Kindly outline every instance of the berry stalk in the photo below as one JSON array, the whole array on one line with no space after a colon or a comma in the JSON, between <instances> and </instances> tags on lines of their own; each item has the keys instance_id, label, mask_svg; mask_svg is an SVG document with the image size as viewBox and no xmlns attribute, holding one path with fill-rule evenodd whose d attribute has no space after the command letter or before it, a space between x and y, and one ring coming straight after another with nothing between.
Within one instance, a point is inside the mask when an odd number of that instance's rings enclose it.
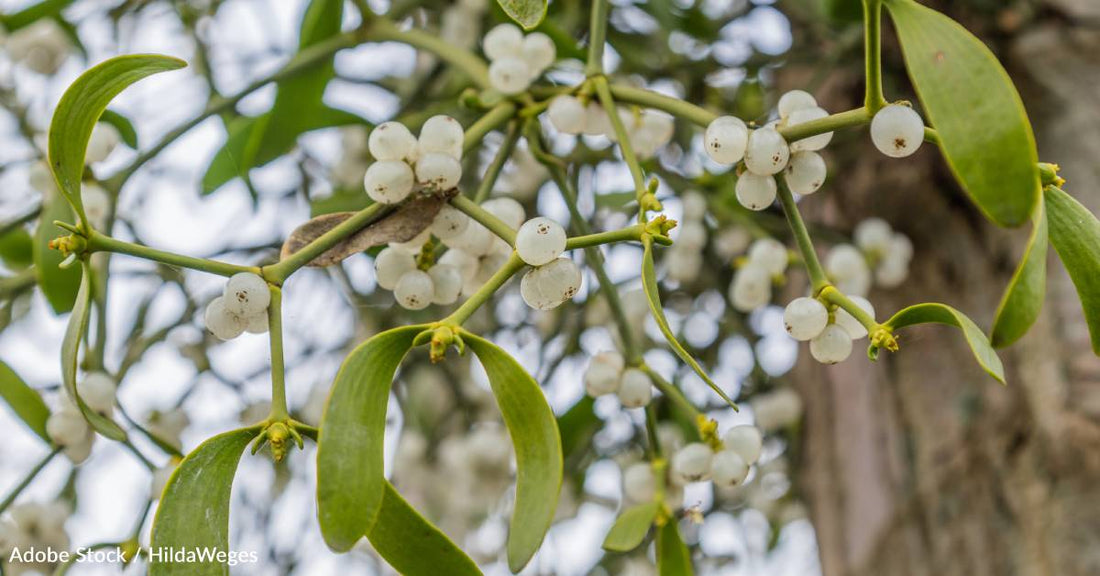
<instances>
[{"instance_id":1,"label":"berry stalk","mask_svg":"<svg viewBox=\"0 0 1100 576\"><path fill-rule=\"evenodd\" d=\"M95 252L101 251L125 254L139 258L160 262L166 264L205 272L228 277L241 272L257 273L261 271L257 267L237 265L213 260L185 256L145 246L119 240L92 230L88 238L88 252Z\"/></svg>"},{"instance_id":2,"label":"berry stalk","mask_svg":"<svg viewBox=\"0 0 1100 576\"><path fill-rule=\"evenodd\" d=\"M814 249L810 235L795 202L791 191L784 176L780 174L776 179L778 187L778 198L782 206L790 228L798 246L802 258L811 280L814 292L819 292L829 285L829 281Z\"/></svg>"}]
</instances>

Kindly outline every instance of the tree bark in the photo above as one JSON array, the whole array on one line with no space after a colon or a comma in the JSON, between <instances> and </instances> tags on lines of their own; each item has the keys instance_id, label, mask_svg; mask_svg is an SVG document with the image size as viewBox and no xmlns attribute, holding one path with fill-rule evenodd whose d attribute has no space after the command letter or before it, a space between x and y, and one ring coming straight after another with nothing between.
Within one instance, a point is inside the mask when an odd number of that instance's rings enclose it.
<instances>
[{"instance_id":1,"label":"tree bark","mask_svg":"<svg viewBox=\"0 0 1100 576\"><path fill-rule=\"evenodd\" d=\"M1022 340L1002 352L1008 384L1003 387L979 370L959 332L949 327L914 327L901 332L901 350L870 363L858 347L849 361L829 368L802 357L793 378L807 406L797 471L799 489L810 507L825 576L929 576L1080 576L1100 574L1100 360L1092 353L1078 298L1053 249L1049 259L1047 301L1039 321ZM987 329L1026 241L1027 229L1002 231L982 218L952 180L936 149L927 145L915 156L902 161L885 158L868 145L859 158L830 164L831 188L802 202L808 217L847 230L864 217L879 214L912 238L916 249L909 281L899 289L871 294L880 319L907 305L930 300L951 304ZM1037 135L1041 160L1061 164L1069 192L1096 213L1100 208L1100 48L1100 30L1074 25L1073 0L1057 1L1066 12L1014 35L1000 55L1020 89ZM851 81L831 87L851 99ZM1084 18L1095 5L1077 1Z\"/></svg>"}]
</instances>

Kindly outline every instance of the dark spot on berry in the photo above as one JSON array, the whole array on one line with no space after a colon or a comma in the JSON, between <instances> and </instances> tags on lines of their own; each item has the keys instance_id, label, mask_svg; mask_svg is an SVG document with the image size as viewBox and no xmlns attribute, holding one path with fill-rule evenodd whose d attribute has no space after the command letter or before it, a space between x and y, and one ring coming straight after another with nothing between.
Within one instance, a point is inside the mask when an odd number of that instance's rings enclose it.
<instances>
[{"instance_id":1,"label":"dark spot on berry","mask_svg":"<svg viewBox=\"0 0 1100 576\"><path fill-rule=\"evenodd\" d=\"M907 142L905 138L895 138L894 145L897 150L903 150L906 148Z\"/></svg>"}]
</instances>

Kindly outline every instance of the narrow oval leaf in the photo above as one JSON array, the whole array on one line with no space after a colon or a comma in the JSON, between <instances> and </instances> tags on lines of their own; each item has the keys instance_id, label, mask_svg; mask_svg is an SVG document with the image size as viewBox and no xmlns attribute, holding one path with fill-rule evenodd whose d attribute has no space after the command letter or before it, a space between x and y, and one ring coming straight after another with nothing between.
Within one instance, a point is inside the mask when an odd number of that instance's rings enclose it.
<instances>
[{"instance_id":1,"label":"narrow oval leaf","mask_svg":"<svg viewBox=\"0 0 1100 576\"><path fill-rule=\"evenodd\" d=\"M526 30L531 30L538 26L546 15L548 4L548 0L498 0L498 4L508 16Z\"/></svg>"},{"instance_id":2,"label":"narrow oval leaf","mask_svg":"<svg viewBox=\"0 0 1100 576\"><path fill-rule=\"evenodd\" d=\"M1045 204L1049 222L1049 237L1077 290L1089 328L1094 353L1100 357L1100 221L1086 208L1062 190L1049 185L1044 192Z\"/></svg>"},{"instance_id":3,"label":"narrow oval leaf","mask_svg":"<svg viewBox=\"0 0 1100 576\"><path fill-rule=\"evenodd\" d=\"M135 82L155 73L178 69L187 65L184 61L172 57L150 54L137 54L120 56L109 59L89 69L70 85L63 95L54 113L49 130L48 156L50 165L59 188L80 216L82 221L86 221L80 196L81 182L85 166L84 159L86 150L93 128L111 100L124 89Z\"/></svg>"},{"instance_id":4,"label":"narrow oval leaf","mask_svg":"<svg viewBox=\"0 0 1100 576\"><path fill-rule=\"evenodd\" d=\"M154 550L165 549L193 551L207 550L229 554L229 515L232 486L242 453L261 430L258 426L223 433L208 439L187 455L174 472L166 485L156 513L152 529L151 546ZM207 561L203 562L152 562L149 567L150 576L223 576L229 574L229 565L224 561Z\"/></svg>"},{"instance_id":5,"label":"narrow oval leaf","mask_svg":"<svg viewBox=\"0 0 1100 576\"><path fill-rule=\"evenodd\" d=\"M889 329L896 330L918 324L934 323L954 326L961 329L977 361L986 372L1000 382L1005 383L1003 365L982 330L964 314L949 306L938 303L922 303L902 309L884 323ZM872 346L871 356L875 353Z\"/></svg>"},{"instance_id":6,"label":"narrow oval leaf","mask_svg":"<svg viewBox=\"0 0 1100 576\"><path fill-rule=\"evenodd\" d=\"M640 545L654 522L661 505L659 502L651 502L637 505L627 509L619 516L605 538L602 547L608 551L626 552L632 550Z\"/></svg>"},{"instance_id":7,"label":"narrow oval leaf","mask_svg":"<svg viewBox=\"0 0 1100 576\"><path fill-rule=\"evenodd\" d=\"M991 342L994 347L999 348L1010 345L1023 336L1036 320L1042 307L1046 289L1046 264L1048 248L1048 225L1043 203L1038 203L1033 218L1033 228L1027 246L1019 264L1001 300L991 334Z\"/></svg>"},{"instance_id":8,"label":"narrow oval leaf","mask_svg":"<svg viewBox=\"0 0 1100 576\"><path fill-rule=\"evenodd\" d=\"M138 149L138 136L135 128L130 120L125 116L112 110L108 109L103 111L99 119L99 122L108 124L114 127L118 132L122 142L129 147L133 149Z\"/></svg>"},{"instance_id":9,"label":"narrow oval leaf","mask_svg":"<svg viewBox=\"0 0 1100 576\"><path fill-rule=\"evenodd\" d=\"M1003 226L1018 226L1030 219L1040 195L1037 152L1031 126L1021 100L1009 76L986 45L953 20L912 0L885 0L886 5L894 22L911 79L929 120L938 133L944 155L955 176L977 205L992 221Z\"/></svg>"},{"instance_id":10,"label":"narrow oval leaf","mask_svg":"<svg viewBox=\"0 0 1100 576\"><path fill-rule=\"evenodd\" d=\"M59 194L44 195L41 212L35 233L32 254L37 283L55 313L60 314L70 311L73 307L79 286L81 273L78 267L60 268L63 257L59 251L49 248L50 241L57 237L69 233L54 225L54 221L74 222L73 214L67 202Z\"/></svg>"},{"instance_id":11,"label":"narrow oval leaf","mask_svg":"<svg viewBox=\"0 0 1100 576\"><path fill-rule=\"evenodd\" d=\"M329 547L340 552L348 551L371 529L381 508L385 485L383 448L388 399L395 372L412 345L414 338L425 326L405 326L377 334L353 350L344 361L335 379L322 419L318 441L317 466L318 515L322 534Z\"/></svg>"},{"instance_id":12,"label":"narrow oval leaf","mask_svg":"<svg viewBox=\"0 0 1100 576\"><path fill-rule=\"evenodd\" d=\"M399 573L405 576L436 576L443 574L450 576L480 576L482 573L474 562L440 530L424 518L406 502L392 485L386 482L384 494L376 522L367 535L374 550Z\"/></svg>"},{"instance_id":13,"label":"narrow oval leaf","mask_svg":"<svg viewBox=\"0 0 1100 576\"><path fill-rule=\"evenodd\" d=\"M24 270L33 264L34 241L28 231L22 227L17 227L0 236L0 259L8 269L13 271Z\"/></svg>"},{"instance_id":14,"label":"narrow oval leaf","mask_svg":"<svg viewBox=\"0 0 1100 576\"><path fill-rule=\"evenodd\" d=\"M517 361L493 343L469 332L463 331L462 336L465 342L477 356L485 370L514 447L517 464L516 495L507 548L509 566L513 573L518 573L538 550L554 518L562 483L563 463L560 434L555 417L539 385Z\"/></svg>"},{"instance_id":15,"label":"narrow oval leaf","mask_svg":"<svg viewBox=\"0 0 1100 576\"><path fill-rule=\"evenodd\" d=\"M38 392L25 383L19 375L6 364L0 360L0 396L11 408L16 416L26 424L30 430L40 437L48 444L52 443L46 430L46 422L50 415L50 411Z\"/></svg>"},{"instance_id":16,"label":"narrow oval leaf","mask_svg":"<svg viewBox=\"0 0 1100 576\"><path fill-rule=\"evenodd\" d=\"M690 552L680 535L676 520L672 519L658 529L656 551L658 568L660 576L693 576L693 570Z\"/></svg>"},{"instance_id":17,"label":"narrow oval leaf","mask_svg":"<svg viewBox=\"0 0 1100 576\"><path fill-rule=\"evenodd\" d=\"M704 380L723 400L736 410L739 410L737 406L732 400L710 377L702 367L680 343L673 332L664 314L659 292L659 288L655 270L652 240L647 239L643 241L644 247L642 270L642 278L643 286L651 312L667 342L678 357L692 368L700 378Z\"/></svg>"},{"instance_id":18,"label":"narrow oval leaf","mask_svg":"<svg viewBox=\"0 0 1100 576\"><path fill-rule=\"evenodd\" d=\"M91 269L85 262L78 291L61 345L61 358L62 380L69 398L75 403L91 426L98 432L107 438L118 441L124 441L127 436L125 431L114 421L90 409L78 394L76 383L79 359L79 348L87 330L90 313L90 304L92 296L91 281Z\"/></svg>"}]
</instances>

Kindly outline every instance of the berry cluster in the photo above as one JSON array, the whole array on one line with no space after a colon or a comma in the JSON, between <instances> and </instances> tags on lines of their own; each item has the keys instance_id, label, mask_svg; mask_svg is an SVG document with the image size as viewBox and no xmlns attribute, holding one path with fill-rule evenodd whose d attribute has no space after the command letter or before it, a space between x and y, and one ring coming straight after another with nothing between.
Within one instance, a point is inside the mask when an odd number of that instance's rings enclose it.
<instances>
[{"instance_id":1,"label":"berry cluster","mask_svg":"<svg viewBox=\"0 0 1100 576\"><path fill-rule=\"evenodd\" d=\"M782 277L789 263L789 255L785 245L771 238L762 238L753 242L749 249L744 265L738 269L730 286L729 297L735 309L744 312L750 312L769 303L772 297L772 285L777 277Z\"/></svg>"},{"instance_id":2,"label":"berry cluster","mask_svg":"<svg viewBox=\"0 0 1100 576\"><path fill-rule=\"evenodd\" d=\"M89 456L95 439L95 434L78 407L67 394L62 394L60 408L51 414L46 425L47 432L53 442L62 448L66 456L75 463L81 463ZM88 373L78 385L78 392L85 405L95 412L109 417L113 412L117 389L116 383L106 374L99 372Z\"/></svg>"},{"instance_id":3,"label":"berry cluster","mask_svg":"<svg viewBox=\"0 0 1100 576\"><path fill-rule=\"evenodd\" d=\"M65 524L71 513L70 505L62 500L52 502L25 502L14 505L9 510L8 519L0 520L0 557L4 558L4 566L8 573L15 575L54 574L55 566L48 562L36 562L32 560L19 561L18 556L13 558L12 551L23 550L23 559L33 556L25 553L33 549L62 551L69 550L70 540L65 530Z\"/></svg>"},{"instance_id":4,"label":"berry cluster","mask_svg":"<svg viewBox=\"0 0 1100 576\"><path fill-rule=\"evenodd\" d=\"M5 52L11 60L39 74L50 75L55 74L68 58L73 49L73 43L65 29L53 18L37 18L30 24L14 31L7 38L3 38L3 31L0 29L0 40L3 40Z\"/></svg>"},{"instance_id":5,"label":"berry cluster","mask_svg":"<svg viewBox=\"0 0 1100 576\"><path fill-rule=\"evenodd\" d=\"M710 480L718 487L733 487L742 484L748 475L749 467L758 462L762 449L762 435L756 427L748 425L731 427L718 443L711 444L698 442L689 444L680 449L671 459L671 479L682 486L694 482Z\"/></svg>"},{"instance_id":6,"label":"berry cluster","mask_svg":"<svg viewBox=\"0 0 1100 576\"><path fill-rule=\"evenodd\" d=\"M259 335L268 331L268 318L267 309L270 303L271 295L266 280L253 273L241 272L230 277L225 286L223 295L212 300L205 309L204 320L207 329L221 340L231 340L246 332Z\"/></svg>"},{"instance_id":7,"label":"berry cluster","mask_svg":"<svg viewBox=\"0 0 1100 576\"><path fill-rule=\"evenodd\" d=\"M856 245L840 244L832 247L823 262L825 270L837 287L846 294L865 296L874 282L885 288L898 287L908 276L908 271L913 252L911 241L904 234L894 232L888 223L878 218L870 218L857 225L854 235Z\"/></svg>"},{"instance_id":8,"label":"berry cluster","mask_svg":"<svg viewBox=\"0 0 1100 576\"><path fill-rule=\"evenodd\" d=\"M495 27L486 34L483 41L483 50L486 56L491 62L489 69L489 80L491 87L503 94L512 95L523 92L548 68L555 62L557 56L555 43L545 33L537 32L525 35L516 25L505 23Z\"/></svg>"},{"instance_id":9,"label":"berry cluster","mask_svg":"<svg viewBox=\"0 0 1100 576\"><path fill-rule=\"evenodd\" d=\"M866 328L849 313L843 309L835 308L831 313L827 306L815 298L801 297L790 301L784 312L784 323L788 333L798 341L810 341L810 350L813 358L824 364L832 364L845 360L852 352L852 341L868 336ZM875 310L868 300L859 296L850 296L852 300L865 312L873 318Z\"/></svg>"},{"instance_id":10,"label":"berry cluster","mask_svg":"<svg viewBox=\"0 0 1100 576\"><path fill-rule=\"evenodd\" d=\"M381 288L393 291L396 300L403 308L411 310L421 310L432 304L448 305L455 302L461 293L464 281L461 270L452 264L438 263L423 271L418 264L417 257L421 250L421 246L411 243L392 243L381 251L375 259L376 281Z\"/></svg>"},{"instance_id":11,"label":"berry cluster","mask_svg":"<svg viewBox=\"0 0 1100 576\"><path fill-rule=\"evenodd\" d=\"M521 296L530 307L539 310L549 310L572 298L579 290L582 282L582 275L579 267L569 257L561 257L566 248L567 236L561 224L544 217L537 217L522 223L516 235L515 245L517 256L533 268L527 271L521 281Z\"/></svg>"},{"instance_id":12,"label":"berry cluster","mask_svg":"<svg viewBox=\"0 0 1100 576\"><path fill-rule=\"evenodd\" d=\"M461 160L463 151L464 129L458 121L449 116L438 115L430 118L424 123L418 139L400 122L390 121L377 126L370 134L368 140L368 151L377 160L367 168L363 181L368 196L377 203L390 204L401 202L412 192L416 184L430 190L448 190L457 186L462 174Z\"/></svg>"},{"instance_id":13,"label":"berry cluster","mask_svg":"<svg viewBox=\"0 0 1100 576\"><path fill-rule=\"evenodd\" d=\"M551 101L547 110L547 114L552 124L559 132L572 135L605 136L614 142L618 140L610 118L601 105L593 99L586 100L572 95L559 95ZM663 146L671 140L675 129L673 118L664 113L648 109L642 110L619 108L617 112L622 122L633 150L639 158L650 158Z\"/></svg>"},{"instance_id":14,"label":"berry cluster","mask_svg":"<svg viewBox=\"0 0 1100 576\"><path fill-rule=\"evenodd\" d=\"M632 367L626 368L623 356L617 352L604 350L593 357L584 375L585 388L588 395L595 398L615 393L625 408L641 408L647 406L652 398L652 380L643 370Z\"/></svg>"}]
</instances>

